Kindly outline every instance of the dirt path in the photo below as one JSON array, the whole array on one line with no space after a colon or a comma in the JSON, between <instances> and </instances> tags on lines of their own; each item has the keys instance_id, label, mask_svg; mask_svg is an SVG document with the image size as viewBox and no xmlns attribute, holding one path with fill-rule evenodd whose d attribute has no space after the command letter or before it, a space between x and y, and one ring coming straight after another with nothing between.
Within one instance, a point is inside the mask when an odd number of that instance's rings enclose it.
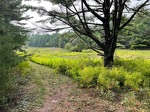
<instances>
[{"instance_id":1,"label":"dirt path","mask_svg":"<svg viewBox=\"0 0 150 112\"><path fill-rule=\"evenodd\" d=\"M32 63L31 65L34 71L34 73L39 74L45 74L50 79L45 79L46 87L48 91L47 92L45 96L45 100L43 106L35 109L34 108L33 112L126 112L126 108L116 103L112 103L111 101L105 100L100 99L94 90L95 89L82 89L77 87L77 83L76 83L71 79L69 77L54 73L54 71L47 67L46 67Z\"/></svg>"}]
</instances>

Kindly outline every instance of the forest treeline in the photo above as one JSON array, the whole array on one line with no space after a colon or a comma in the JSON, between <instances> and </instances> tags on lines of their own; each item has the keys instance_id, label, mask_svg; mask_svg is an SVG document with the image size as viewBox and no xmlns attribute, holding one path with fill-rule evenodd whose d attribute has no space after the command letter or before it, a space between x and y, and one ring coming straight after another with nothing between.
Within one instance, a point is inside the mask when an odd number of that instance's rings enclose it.
<instances>
[{"instance_id":1,"label":"forest treeline","mask_svg":"<svg viewBox=\"0 0 150 112\"><path fill-rule=\"evenodd\" d=\"M150 18L147 13L147 15L137 15L135 19L121 32L120 32L118 40L117 45L118 48L127 49L150 49L150 22L149 24ZM72 32L67 32L63 33L45 34L31 34L28 39L28 45L32 47L55 47L64 48L70 51L82 51L82 49L86 49L90 47L89 46L74 33ZM92 42L89 38L88 42L92 43ZM96 48L96 44L91 46L95 46ZM95 35L97 35L96 33L95 31ZM85 39L87 39L86 36ZM94 42L93 44L95 44Z\"/></svg>"},{"instance_id":2,"label":"forest treeline","mask_svg":"<svg viewBox=\"0 0 150 112\"><path fill-rule=\"evenodd\" d=\"M28 43L29 46L34 47L55 47L64 48L70 51L81 51L82 49L86 49L89 47L80 39L75 37L78 37L72 32L68 32L66 33L62 33L64 34L57 33L49 35L49 34L42 35L38 34L30 35Z\"/></svg>"}]
</instances>

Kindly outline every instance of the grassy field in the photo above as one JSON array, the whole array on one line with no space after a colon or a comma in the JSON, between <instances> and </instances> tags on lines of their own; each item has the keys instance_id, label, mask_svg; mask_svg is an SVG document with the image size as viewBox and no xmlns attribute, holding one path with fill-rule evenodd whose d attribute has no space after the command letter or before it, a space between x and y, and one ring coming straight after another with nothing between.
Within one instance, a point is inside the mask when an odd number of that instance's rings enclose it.
<instances>
[{"instance_id":1,"label":"grassy field","mask_svg":"<svg viewBox=\"0 0 150 112\"><path fill-rule=\"evenodd\" d=\"M37 55L37 53L43 56L49 57L50 56L60 57L65 58L69 58L82 57L82 56L94 58L99 58L101 57L97 55L97 53L91 50L84 50L81 52L69 52L63 49L57 48L36 48L32 47L34 48L30 48L29 47L28 52L32 54L36 53ZM116 57L125 58L135 58L146 59L150 59L150 50L116 50L115 55Z\"/></svg>"},{"instance_id":2,"label":"grassy field","mask_svg":"<svg viewBox=\"0 0 150 112\"><path fill-rule=\"evenodd\" d=\"M69 52L65 50L58 48L31 48L27 50L30 55L30 60L41 65L47 66L53 69L57 73L68 76L75 80L78 85L78 87L87 88L95 88L99 91L99 95L103 98L107 98L110 100L116 100L116 96L120 96L119 100L122 105L130 106L132 107L136 107L136 109L144 111L149 109L149 101L150 93L149 89L150 85L150 51L148 50L117 50L115 54L115 63L113 68L111 69L107 69L103 67L103 58L99 56L94 52L90 50L85 50L82 52Z\"/></svg>"},{"instance_id":3,"label":"grassy field","mask_svg":"<svg viewBox=\"0 0 150 112\"><path fill-rule=\"evenodd\" d=\"M150 59L150 50L116 50L115 56L119 56L121 58L133 58L146 59Z\"/></svg>"}]
</instances>

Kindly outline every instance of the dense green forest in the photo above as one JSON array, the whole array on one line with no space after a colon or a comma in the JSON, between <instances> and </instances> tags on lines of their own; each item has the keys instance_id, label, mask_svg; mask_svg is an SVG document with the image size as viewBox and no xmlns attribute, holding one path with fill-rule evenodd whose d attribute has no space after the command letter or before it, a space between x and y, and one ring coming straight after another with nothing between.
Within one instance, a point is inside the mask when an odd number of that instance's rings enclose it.
<instances>
[{"instance_id":1,"label":"dense green forest","mask_svg":"<svg viewBox=\"0 0 150 112\"><path fill-rule=\"evenodd\" d=\"M150 19L149 12L147 12L146 15L140 15L142 14L137 15L133 21L121 32L120 33L120 37L118 41L118 44L124 48L135 49L150 49L150 37L149 33L150 29L150 22L149 24ZM121 38L124 37L126 38Z\"/></svg>"}]
</instances>

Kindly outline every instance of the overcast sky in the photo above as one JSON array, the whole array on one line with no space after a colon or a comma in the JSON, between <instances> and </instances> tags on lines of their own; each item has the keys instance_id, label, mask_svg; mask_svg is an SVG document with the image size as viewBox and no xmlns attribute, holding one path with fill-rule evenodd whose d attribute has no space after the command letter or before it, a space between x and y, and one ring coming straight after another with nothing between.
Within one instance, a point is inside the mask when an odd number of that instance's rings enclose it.
<instances>
[{"instance_id":1,"label":"overcast sky","mask_svg":"<svg viewBox=\"0 0 150 112\"><path fill-rule=\"evenodd\" d=\"M47 9L47 10L51 10L54 6L55 5L51 5L53 4L44 0L40 0L42 1L40 2L37 0L23 0L23 2L22 3L26 5L37 6L35 7L41 6ZM34 28L35 28L37 24L36 25L36 21L42 20L43 18L47 18L45 17L40 17L37 13L30 10L30 11L27 12L23 15L29 15L30 17L34 17L33 18L27 21L22 21L26 23L27 23L27 27ZM129 4L134 6L139 5L137 4L141 2L145 0L130 0L133 2Z\"/></svg>"},{"instance_id":2,"label":"overcast sky","mask_svg":"<svg viewBox=\"0 0 150 112\"><path fill-rule=\"evenodd\" d=\"M27 26L31 28L34 28L36 24L36 21L38 21L46 17L41 17L35 12L30 10L28 11L23 15L29 15L27 16L33 17L33 18L27 21L21 21L27 23ZM40 2L39 2L36 0L26 0L28 1L24 0L23 0L22 4L26 5L37 6L35 7L41 6L45 7L47 10L51 10L50 9L52 6L53 5L49 2L44 1Z\"/></svg>"}]
</instances>

